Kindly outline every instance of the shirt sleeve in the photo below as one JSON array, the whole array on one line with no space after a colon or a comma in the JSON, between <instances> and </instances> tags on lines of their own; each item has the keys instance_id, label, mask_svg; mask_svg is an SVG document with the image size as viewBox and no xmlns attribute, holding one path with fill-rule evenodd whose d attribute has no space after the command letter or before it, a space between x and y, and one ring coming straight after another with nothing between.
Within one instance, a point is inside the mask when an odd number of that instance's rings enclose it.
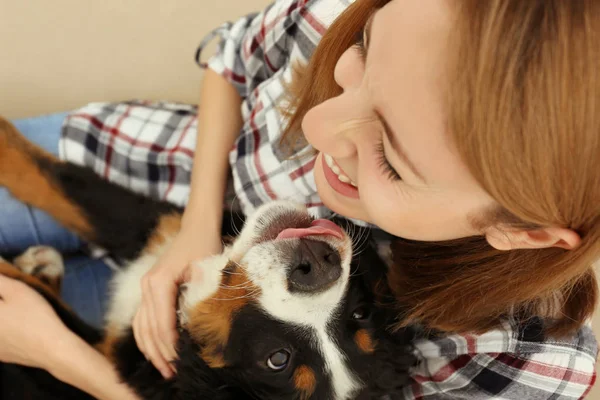
<instances>
[{"instance_id":1,"label":"shirt sleeve","mask_svg":"<svg viewBox=\"0 0 600 400\"><path fill-rule=\"evenodd\" d=\"M423 361L418 372L413 375L414 384L405 389L404 398L409 399L513 399L517 400L532 399L582 399L590 391L595 379L595 359L586 353L574 351L572 352L549 352L517 355L509 353L486 353L461 355L454 359L438 358Z\"/></svg>"},{"instance_id":2,"label":"shirt sleeve","mask_svg":"<svg viewBox=\"0 0 600 400\"><path fill-rule=\"evenodd\" d=\"M306 34L310 28L310 18L306 18L309 12L306 6L307 1L297 0L277 0L261 12L247 15L232 23L228 22L217 28L204 38L196 53L196 61L202 68L210 68L224 77L236 88L243 99L262 82L270 77L287 64L290 58L290 54L295 48L308 57L315 47L320 37L318 33L312 38ZM207 62L201 62L202 52L206 45L216 37L221 38L216 54L209 58Z\"/></svg>"}]
</instances>

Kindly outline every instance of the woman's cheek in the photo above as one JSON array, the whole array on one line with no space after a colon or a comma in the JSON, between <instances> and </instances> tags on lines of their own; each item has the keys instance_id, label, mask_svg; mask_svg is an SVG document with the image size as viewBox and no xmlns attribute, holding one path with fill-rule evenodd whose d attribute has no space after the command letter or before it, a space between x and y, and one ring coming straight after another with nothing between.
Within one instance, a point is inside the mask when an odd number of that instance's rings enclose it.
<instances>
[{"instance_id":1,"label":"woman's cheek","mask_svg":"<svg viewBox=\"0 0 600 400\"><path fill-rule=\"evenodd\" d=\"M406 196L397 185L402 185L402 182L392 182L381 169L375 156L369 158L368 162L362 164L359 169L361 173L359 183L359 188L362 204L371 222L387 232L406 238L421 237L421 207L416 207L410 200L410 196Z\"/></svg>"},{"instance_id":2,"label":"woman's cheek","mask_svg":"<svg viewBox=\"0 0 600 400\"><path fill-rule=\"evenodd\" d=\"M375 156L371 157L364 157L361 161L359 165L358 187L362 203L368 213L372 219L376 218L382 210L389 210L388 206L397 204L398 202L394 197L394 191L390 189L390 183L379 169Z\"/></svg>"},{"instance_id":3,"label":"woman's cheek","mask_svg":"<svg viewBox=\"0 0 600 400\"><path fill-rule=\"evenodd\" d=\"M385 188L381 186L380 182L376 179L370 178L372 179L366 181L364 187L359 187L360 196L369 214L374 218L378 217L380 213L388 214L398 206L399 199L393 198L391 193Z\"/></svg>"}]
</instances>

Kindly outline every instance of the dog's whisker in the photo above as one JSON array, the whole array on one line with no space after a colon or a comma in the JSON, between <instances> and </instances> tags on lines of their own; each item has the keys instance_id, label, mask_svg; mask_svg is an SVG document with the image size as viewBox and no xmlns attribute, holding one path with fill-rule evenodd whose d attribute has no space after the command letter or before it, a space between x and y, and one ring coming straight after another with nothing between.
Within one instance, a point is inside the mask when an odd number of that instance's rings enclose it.
<instances>
[{"instance_id":1,"label":"dog's whisker","mask_svg":"<svg viewBox=\"0 0 600 400\"><path fill-rule=\"evenodd\" d=\"M255 286L251 283L253 282L246 282L236 285L230 285L220 284L220 287L224 289L234 290L242 288L250 288Z\"/></svg>"},{"instance_id":2,"label":"dog's whisker","mask_svg":"<svg viewBox=\"0 0 600 400\"><path fill-rule=\"evenodd\" d=\"M229 271L223 270L222 273L228 275L246 275L243 272L239 272Z\"/></svg>"},{"instance_id":3,"label":"dog's whisker","mask_svg":"<svg viewBox=\"0 0 600 400\"><path fill-rule=\"evenodd\" d=\"M213 298L210 300L223 301L232 301L253 298L261 291L257 289L242 296L233 297L229 298Z\"/></svg>"},{"instance_id":4,"label":"dog's whisker","mask_svg":"<svg viewBox=\"0 0 600 400\"><path fill-rule=\"evenodd\" d=\"M243 275L246 273L242 272L235 272L227 269L223 269L222 272L222 274L233 275ZM238 262L231 260L228 261L233 264L237 267L241 269L243 269L243 268Z\"/></svg>"},{"instance_id":5,"label":"dog's whisker","mask_svg":"<svg viewBox=\"0 0 600 400\"><path fill-rule=\"evenodd\" d=\"M363 252L368 245L369 229L367 228L355 228L358 230L358 234L352 238L352 246L354 250L354 256L358 255Z\"/></svg>"}]
</instances>

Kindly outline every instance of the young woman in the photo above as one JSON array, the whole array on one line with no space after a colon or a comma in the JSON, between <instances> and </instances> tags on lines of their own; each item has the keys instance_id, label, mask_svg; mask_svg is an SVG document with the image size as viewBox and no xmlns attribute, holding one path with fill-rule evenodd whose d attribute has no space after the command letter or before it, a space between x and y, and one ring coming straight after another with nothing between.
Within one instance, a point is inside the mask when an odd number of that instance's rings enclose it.
<instances>
[{"instance_id":1,"label":"young woman","mask_svg":"<svg viewBox=\"0 0 600 400\"><path fill-rule=\"evenodd\" d=\"M250 15L216 30L223 38L218 54L209 61L201 96L195 145L185 133L194 125L181 124L183 111L135 103L86 107L69 117L62 140L63 158L88 165L113 180L139 191L156 195L187 206L180 235L143 282L143 302L133 324L138 345L166 377L173 375L169 362L175 357L174 300L177 284L186 279L188 262L220 251L219 227L229 166L232 172L235 194L246 214L270 199L286 198L304 202L317 215L337 214L371 224L395 236L390 281L405 312L403 322L420 325L434 333L416 341L420 363L414 372L414 384L405 390L405 398L580 398L593 384L597 344L586 322L593 310L597 291L592 265L600 256L600 91L600 4L592 1L444 0L425 2L414 0L358 0L351 5L343 0L279 0L261 13Z\"/></svg>"}]
</instances>

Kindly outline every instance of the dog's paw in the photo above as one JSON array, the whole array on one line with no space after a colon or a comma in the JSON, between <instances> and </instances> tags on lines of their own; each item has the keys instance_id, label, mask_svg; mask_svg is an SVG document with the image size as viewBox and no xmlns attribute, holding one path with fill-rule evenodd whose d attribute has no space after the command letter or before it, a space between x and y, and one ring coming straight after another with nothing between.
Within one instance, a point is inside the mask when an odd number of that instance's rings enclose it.
<instances>
[{"instance_id":1,"label":"dog's paw","mask_svg":"<svg viewBox=\"0 0 600 400\"><path fill-rule=\"evenodd\" d=\"M53 248L48 246L35 246L29 248L22 254L13 260L13 264L23 272L36 277L49 285L58 291L64 274L64 263L61 254Z\"/></svg>"}]
</instances>

